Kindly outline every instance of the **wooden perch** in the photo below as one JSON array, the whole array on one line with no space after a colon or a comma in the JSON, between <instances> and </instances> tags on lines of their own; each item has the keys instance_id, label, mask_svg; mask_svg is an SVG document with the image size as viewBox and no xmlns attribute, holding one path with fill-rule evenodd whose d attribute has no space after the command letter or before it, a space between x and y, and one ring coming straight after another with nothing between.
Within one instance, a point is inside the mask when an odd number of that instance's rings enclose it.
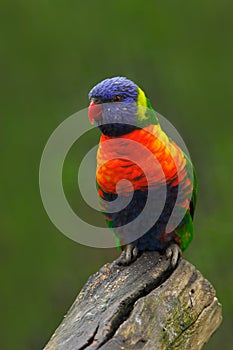
<instances>
[{"instance_id":1,"label":"wooden perch","mask_svg":"<svg viewBox=\"0 0 233 350\"><path fill-rule=\"evenodd\" d=\"M196 350L201 349L221 323L222 318L221 307L215 295L215 291L209 282L187 261L181 259L175 270L171 269L170 262L165 256L161 256L158 252L144 252L141 257L129 266L121 267L114 262L101 268L99 272L92 276L81 291L68 313L46 346L44 350L81 350L86 349L90 350L99 349L103 350L134 349L152 350L169 349L189 349Z\"/></svg>"}]
</instances>

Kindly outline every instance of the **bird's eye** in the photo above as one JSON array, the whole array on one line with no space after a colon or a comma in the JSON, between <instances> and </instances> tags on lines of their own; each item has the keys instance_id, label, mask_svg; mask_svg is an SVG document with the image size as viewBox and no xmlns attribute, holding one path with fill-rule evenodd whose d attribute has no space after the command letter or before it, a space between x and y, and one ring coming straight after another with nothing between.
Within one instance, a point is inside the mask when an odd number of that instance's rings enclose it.
<instances>
[{"instance_id":1,"label":"bird's eye","mask_svg":"<svg viewBox=\"0 0 233 350\"><path fill-rule=\"evenodd\" d=\"M101 103L101 99L97 97L93 97L95 98L92 98L92 102L94 102L96 104L100 104Z\"/></svg>"},{"instance_id":2,"label":"bird's eye","mask_svg":"<svg viewBox=\"0 0 233 350\"><path fill-rule=\"evenodd\" d=\"M123 100L122 96L116 95L113 97L113 102L122 102Z\"/></svg>"}]
</instances>

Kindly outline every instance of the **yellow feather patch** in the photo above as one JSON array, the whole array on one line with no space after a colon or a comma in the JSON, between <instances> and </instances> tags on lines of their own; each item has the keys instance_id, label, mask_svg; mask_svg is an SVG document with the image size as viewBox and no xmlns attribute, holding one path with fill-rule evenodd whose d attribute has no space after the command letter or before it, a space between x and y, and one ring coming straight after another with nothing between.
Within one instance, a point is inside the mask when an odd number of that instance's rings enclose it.
<instances>
[{"instance_id":1,"label":"yellow feather patch","mask_svg":"<svg viewBox=\"0 0 233 350\"><path fill-rule=\"evenodd\" d=\"M147 102L145 94L142 89L141 90L138 86L138 97L137 101L138 109L137 113L138 115L138 120L141 121L145 120L147 118L146 116Z\"/></svg>"}]
</instances>

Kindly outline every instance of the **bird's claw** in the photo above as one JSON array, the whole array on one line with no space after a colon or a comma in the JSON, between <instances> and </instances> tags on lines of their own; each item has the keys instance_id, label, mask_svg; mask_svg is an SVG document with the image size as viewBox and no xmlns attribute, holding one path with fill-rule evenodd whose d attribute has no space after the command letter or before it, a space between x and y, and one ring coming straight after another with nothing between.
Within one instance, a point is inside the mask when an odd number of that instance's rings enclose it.
<instances>
[{"instance_id":1,"label":"bird's claw","mask_svg":"<svg viewBox=\"0 0 233 350\"><path fill-rule=\"evenodd\" d=\"M182 254L180 247L177 244L173 243L166 249L166 257L171 259L171 266L174 268L176 265L179 259L179 258Z\"/></svg>"},{"instance_id":2,"label":"bird's claw","mask_svg":"<svg viewBox=\"0 0 233 350\"><path fill-rule=\"evenodd\" d=\"M136 260L139 255L139 251L137 247L132 244L127 244L129 245L126 245L123 251L120 256L117 260L117 264L120 265L128 265L134 261L135 260Z\"/></svg>"}]
</instances>

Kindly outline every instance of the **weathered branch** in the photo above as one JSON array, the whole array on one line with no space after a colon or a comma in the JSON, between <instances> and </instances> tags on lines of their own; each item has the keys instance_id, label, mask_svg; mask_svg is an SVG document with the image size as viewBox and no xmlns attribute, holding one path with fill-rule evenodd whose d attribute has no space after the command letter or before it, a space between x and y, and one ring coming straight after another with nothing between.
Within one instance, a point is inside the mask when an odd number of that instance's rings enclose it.
<instances>
[{"instance_id":1,"label":"weathered branch","mask_svg":"<svg viewBox=\"0 0 233 350\"><path fill-rule=\"evenodd\" d=\"M146 252L132 264L126 267L120 267L115 263L107 264L97 273L90 278L80 293L63 321L56 331L44 350L79 350L86 349L90 350L99 349L103 350L134 349L173 349L189 349L200 350L220 324L222 319L221 306L216 298L214 289L208 281L188 262L181 259L175 271L171 269L169 260L155 252Z\"/></svg>"}]
</instances>

